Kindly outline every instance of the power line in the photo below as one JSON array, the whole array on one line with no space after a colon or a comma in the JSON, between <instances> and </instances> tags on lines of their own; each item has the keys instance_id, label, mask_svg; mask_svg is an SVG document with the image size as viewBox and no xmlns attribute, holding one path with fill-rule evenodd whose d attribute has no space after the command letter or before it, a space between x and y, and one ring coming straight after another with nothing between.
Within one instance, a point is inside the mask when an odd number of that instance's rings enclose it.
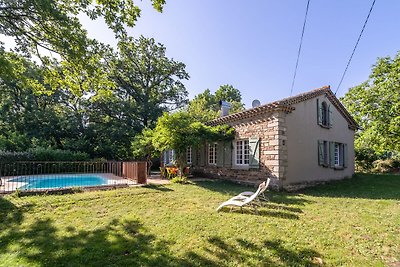
<instances>
[{"instance_id":1,"label":"power line","mask_svg":"<svg viewBox=\"0 0 400 267\"><path fill-rule=\"evenodd\" d=\"M369 19L371 13L375 4L376 0L373 0L371 7L365 21L359 36L354 48L348 62L346 67L344 71L338 86L335 92L335 96L342 83L349 66L355 52L359 42L361 38L367 23Z\"/></svg>"},{"instance_id":2,"label":"power line","mask_svg":"<svg viewBox=\"0 0 400 267\"><path fill-rule=\"evenodd\" d=\"M303 25L302 31L299 48L298 51L297 57L294 74L292 83L291 88L290 95L292 95L293 90L298 67L299 59L301 51L303 38L305 30L305 27L307 19L307 15L308 13L310 0L308 0L306 10L305 17Z\"/></svg>"}]
</instances>

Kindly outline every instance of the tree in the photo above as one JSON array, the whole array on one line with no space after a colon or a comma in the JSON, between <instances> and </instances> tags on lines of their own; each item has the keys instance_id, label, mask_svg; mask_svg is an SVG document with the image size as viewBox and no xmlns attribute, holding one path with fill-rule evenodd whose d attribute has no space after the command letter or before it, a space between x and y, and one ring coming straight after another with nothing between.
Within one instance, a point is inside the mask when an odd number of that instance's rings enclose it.
<instances>
[{"instance_id":1,"label":"tree","mask_svg":"<svg viewBox=\"0 0 400 267\"><path fill-rule=\"evenodd\" d=\"M380 154L391 151L396 152L400 152L400 51L392 60L390 57L380 58L374 66L368 80L360 85L350 89L342 99L344 104L360 126L361 130L357 134L355 145L358 149L372 148L375 152Z\"/></svg>"},{"instance_id":2,"label":"tree","mask_svg":"<svg viewBox=\"0 0 400 267\"><path fill-rule=\"evenodd\" d=\"M192 100L188 103L187 110L197 121L206 122L219 117L220 115L220 108L219 101L221 100L229 102L231 105L230 113L234 113L239 112L244 110L244 104L242 103L241 94L239 90L235 88L231 85L222 85L213 95L208 88L202 93L198 95Z\"/></svg>"},{"instance_id":3,"label":"tree","mask_svg":"<svg viewBox=\"0 0 400 267\"><path fill-rule=\"evenodd\" d=\"M162 44L158 43L152 38L148 39L141 36L139 39L127 38L118 43L119 52L111 59L109 64L112 72L112 77L117 86L115 90L118 95L126 99L125 104L131 107L132 111L128 114L135 120L140 122L142 127L154 127L158 118L163 112L177 109L187 103L187 92L181 80L187 80L189 76L185 69L185 64L166 57L165 53L166 49Z\"/></svg>"},{"instance_id":4,"label":"tree","mask_svg":"<svg viewBox=\"0 0 400 267\"><path fill-rule=\"evenodd\" d=\"M158 120L153 133L152 143L155 149L160 152L172 149L175 151L177 164L180 171L181 177L186 164L186 151L188 147L197 147L204 142L209 141L232 140L234 137L234 129L227 125L210 127L212 126L207 126L200 122L194 120L192 116L186 112L181 111L172 114L164 113Z\"/></svg>"},{"instance_id":5,"label":"tree","mask_svg":"<svg viewBox=\"0 0 400 267\"><path fill-rule=\"evenodd\" d=\"M152 129L148 128L144 128L143 131L135 136L131 146L133 153L134 158L137 160L141 160L145 159L147 163L147 171L150 176L150 172L152 165L152 160L154 157L159 155L159 154L156 150L153 144L153 137L154 133Z\"/></svg>"},{"instance_id":6,"label":"tree","mask_svg":"<svg viewBox=\"0 0 400 267\"><path fill-rule=\"evenodd\" d=\"M84 14L93 20L103 18L109 28L113 30L116 38L120 39L126 37L125 26L132 27L140 14L140 9L130 0L110 0L106 1L78 0L22 0L18 1L0 0L0 34L13 37L16 43L16 51L22 53L27 57L33 55L39 58L45 67L46 83L52 83L51 89L55 88L54 84L66 85L75 92L84 90L88 87L101 89L105 86L110 88L114 85L108 82L107 72L99 71L98 65L100 65L102 57L102 52L105 46L100 44L96 41L87 37L87 32L82 26L77 15ZM155 9L161 12L166 0L151 0ZM44 51L55 54L60 60L46 56Z\"/></svg>"}]
</instances>

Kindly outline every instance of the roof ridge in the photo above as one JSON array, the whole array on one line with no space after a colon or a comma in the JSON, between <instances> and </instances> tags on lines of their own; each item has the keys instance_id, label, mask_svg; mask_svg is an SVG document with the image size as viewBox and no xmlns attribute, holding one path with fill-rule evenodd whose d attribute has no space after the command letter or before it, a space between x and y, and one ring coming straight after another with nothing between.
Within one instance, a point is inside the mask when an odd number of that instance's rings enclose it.
<instances>
[{"instance_id":1,"label":"roof ridge","mask_svg":"<svg viewBox=\"0 0 400 267\"><path fill-rule=\"evenodd\" d=\"M248 109L240 112L235 113L222 117L217 118L206 123L210 125L215 125L226 122L230 121L234 121L238 119L242 119L254 116L264 111L268 111L279 110L284 111L288 113L293 111L295 109L292 105L315 97L323 93L325 93L328 97L332 103L339 111L342 115L348 122L350 127L354 129L359 128L356 122L351 115L343 105L333 93L331 90L329 84L316 89L285 98L275 101L267 103L257 107Z\"/></svg>"}]
</instances>

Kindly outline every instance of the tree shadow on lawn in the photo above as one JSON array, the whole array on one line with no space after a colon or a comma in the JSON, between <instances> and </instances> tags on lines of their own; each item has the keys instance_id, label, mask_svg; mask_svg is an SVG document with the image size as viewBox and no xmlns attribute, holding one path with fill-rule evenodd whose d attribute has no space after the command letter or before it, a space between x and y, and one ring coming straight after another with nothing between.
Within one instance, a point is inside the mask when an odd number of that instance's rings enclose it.
<instances>
[{"instance_id":1,"label":"tree shadow on lawn","mask_svg":"<svg viewBox=\"0 0 400 267\"><path fill-rule=\"evenodd\" d=\"M200 248L200 252L190 251L181 255L174 255L170 248L172 243L161 239L147 231L139 220L114 220L102 227L90 231L77 229L71 226L66 227L65 231L61 235L51 219L40 219L31 224L30 228L24 230L19 226L21 222L17 215L15 221L8 221L11 230L1 234L2 244L0 248L0 254L12 253L17 254L17 258L27 264L49 266L227 266L255 261L264 266L279 266L294 263L298 266L311 266L313 257L320 255L316 252L311 250L302 250L298 252L285 247L280 240L265 240L262 246L258 246L246 240L237 239L237 244L230 244L217 237L208 238L208 244ZM278 258L278 263L270 259L271 255ZM272 251L269 256L264 253L265 249Z\"/></svg>"},{"instance_id":2,"label":"tree shadow on lawn","mask_svg":"<svg viewBox=\"0 0 400 267\"><path fill-rule=\"evenodd\" d=\"M235 264L240 264L246 266L319 266L321 263L316 262L317 258L321 258L320 254L314 250L310 249L302 249L298 251L287 247L281 239L266 240L262 241L262 245L258 245L243 239L236 239L233 244L225 241L219 237L215 236L208 239L209 246L203 248L204 252L200 253L190 252L186 254L187 258L191 264L201 266L231 266Z\"/></svg>"},{"instance_id":3,"label":"tree shadow on lawn","mask_svg":"<svg viewBox=\"0 0 400 267\"><path fill-rule=\"evenodd\" d=\"M385 199L400 200L400 175L391 175L369 174L356 174L353 178L337 181L333 181L326 184L302 190L302 191L297 192L302 194L319 197L352 198L377 199Z\"/></svg>"},{"instance_id":4,"label":"tree shadow on lawn","mask_svg":"<svg viewBox=\"0 0 400 267\"><path fill-rule=\"evenodd\" d=\"M151 189L160 191L165 192L174 191L173 189L169 188L164 185L160 184L159 185L155 184L146 184L148 185L144 185L143 188Z\"/></svg>"}]
</instances>

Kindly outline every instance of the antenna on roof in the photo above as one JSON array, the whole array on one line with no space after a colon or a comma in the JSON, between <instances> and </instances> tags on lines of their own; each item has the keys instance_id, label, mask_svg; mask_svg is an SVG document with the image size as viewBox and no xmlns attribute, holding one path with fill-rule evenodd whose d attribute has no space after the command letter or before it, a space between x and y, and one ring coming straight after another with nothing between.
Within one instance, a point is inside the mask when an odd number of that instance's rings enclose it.
<instances>
[{"instance_id":1,"label":"antenna on roof","mask_svg":"<svg viewBox=\"0 0 400 267\"><path fill-rule=\"evenodd\" d=\"M259 100L256 99L252 101L252 108L255 108L260 106L261 104Z\"/></svg>"}]
</instances>

